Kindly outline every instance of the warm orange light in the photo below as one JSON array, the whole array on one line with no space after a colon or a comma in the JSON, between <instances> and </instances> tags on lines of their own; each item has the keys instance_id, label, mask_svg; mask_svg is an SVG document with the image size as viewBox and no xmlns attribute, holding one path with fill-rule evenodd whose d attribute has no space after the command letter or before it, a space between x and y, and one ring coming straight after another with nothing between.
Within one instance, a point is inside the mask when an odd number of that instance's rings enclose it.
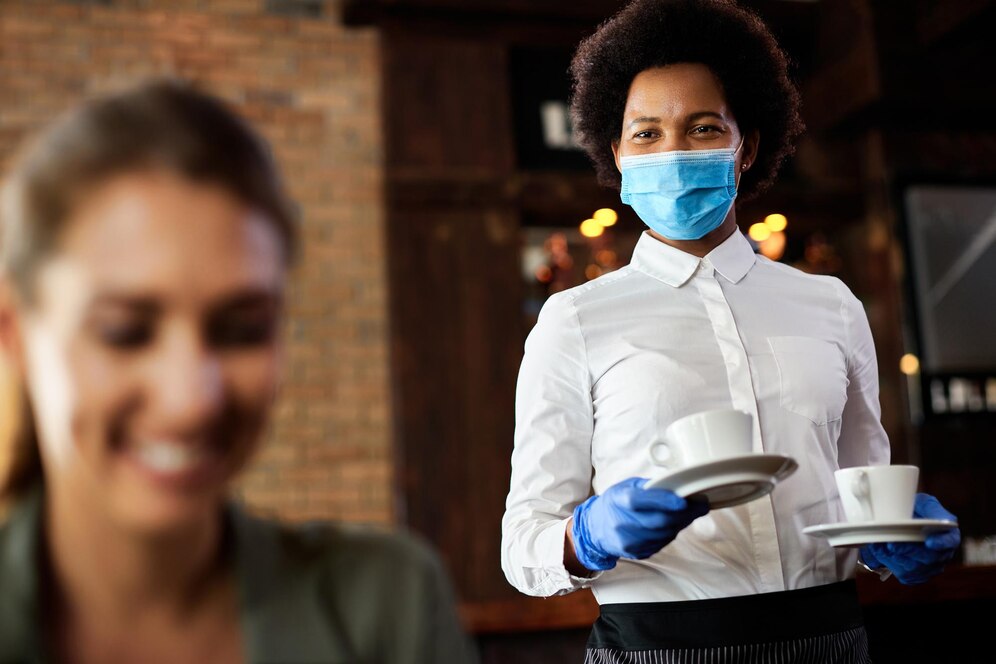
<instances>
[{"instance_id":1,"label":"warm orange light","mask_svg":"<svg viewBox=\"0 0 996 664\"><path fill-rule=\"evenodd\" d=\"M597 263L603 266L611 265L615 264L618 258L616 252L608 249L604 249L599 251L594 255Z\"/></svg>"},{"instance_id":2,"label":"warm orange light","mask_svg":"<svg viewBox=\"0 0 996 664\"><path fill-rule=\"evenodd\" d=\"M907 375L916 375L919 371L919 360L914 354L906 354L901 357L899 365L901 372Z\"/></svg>"},{"instance_id":3,"label":"warm orange light","mask_svg":"<svg viewBox=\"0 0 996 664\"><path fill-rule=\"evenodd\" d=\"M595 264L590 264L586 267L585 274L586 278L590 280L594 279L601 276L602 272L601 268Z\"/></svg>"},{"instance_id":4,"label":"warm orange light","mask_svg":"<svg viewBox=\"0 0 996 664\"><path fill-rule=\"evenodd\" d=\"M604 226L598 221L594 219L587 219L580 224L580 231L583 236L590 238L598 237L604 233Z\"/></svg>"},{"instance_id":5,"label":"warm orange light","mask_svg":"<svg viewBox=\"0 0 996 664\"><path fill-rule=\"evenodd\" d=\"M542 265L537 268L535 272L535 276L538 281L542 283L547 283L551 281L553 275L550 266Z\"/></svg>"},{"instance_id":6,"label":"warm orange light","mask_svg":"<svg viewBox=\"0 0 996 664\"><path fill-rule=\"evenodd\" d=\"M787 218L781 214L769 214L764 220L764 224L773 232L784 231L787 226Z\"/></svg>"},{"instance_id":7,"label":"warm orange light","mask_svg":"<svg viewBox=\"0 0 996 664\"><path fill-rule=\"evenodd\" d=\"M779 261L784 254L786 246L786 237L784 233L780 232L774 232L766 239L759 243L759 249L762 255L773 261Z\"/></svg>"},{"instance_id":8,"label":"warm orange light","mask_svg":"<svg viewBox=\"0 0 996 664\"><path fill-rule=\"evenodd\" d=\"M608 227L614 225L618 219L618 215L613 209L607 208L603 208L596 211L593 215L593 219L600 223L604 227Z\"/></svg>"},{"instance_id":9,"label":"warm orange light","mask_svg":"<svg viewBox=\"0 0 996 664\"><path fill-rule=\"evenodd\" d=\"M771 236L772 232L770 228L765 223L756 223L751 225L748 231L748 235L757 242L763 242Z\"/></svg>"}]
</instances>

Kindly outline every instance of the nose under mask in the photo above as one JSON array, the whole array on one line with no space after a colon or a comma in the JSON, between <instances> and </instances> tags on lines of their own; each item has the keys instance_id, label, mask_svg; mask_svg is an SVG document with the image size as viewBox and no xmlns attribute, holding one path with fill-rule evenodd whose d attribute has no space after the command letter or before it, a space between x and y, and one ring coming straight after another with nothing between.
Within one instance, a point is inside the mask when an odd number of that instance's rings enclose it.
<instances>
[{"instance_id":1,"label":"nose under mask","mask_svg":"<svg viewBox=\"0 0 996 664\"><path fill-rule=\"evenodd\" d=\"M736 171L736 154L743 145L743 138L737 149L731 148L685 151L672 151L624 157L620 159L622 174L621 200L631 206L647 226L664 237L675 240L695 240L703 237L720 226L726 217L737 194Z\"/></svg>"}]
</instances>

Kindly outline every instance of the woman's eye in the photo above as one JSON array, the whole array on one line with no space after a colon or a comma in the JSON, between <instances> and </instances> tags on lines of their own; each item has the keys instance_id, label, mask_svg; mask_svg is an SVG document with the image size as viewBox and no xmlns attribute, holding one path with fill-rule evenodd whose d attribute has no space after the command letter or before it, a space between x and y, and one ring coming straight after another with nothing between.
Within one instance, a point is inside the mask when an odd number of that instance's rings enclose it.
<instances>
[{"instance_id":1,"label":"woman's eye","mask_svg":"<svg viewBox=\"0 0 996 664\"><path fill-rule=\"evenodd\" d=\"M711 126L700 126L693 129L691 133L700 134L709 134L722 133L719 127Z\"/></svg>"},{"instance_id":2,"label":"woman's eye","mask_svg":"<svg viewBox=\"0 0 996 664\"><path fill-rule=\"evenodd\" d=\"M655 136L654 132L648 130L646 131L642 131L635 134L633 138L640 139L649 139Z\"/></svg>"},{"instance_id":3,"label":"woman's eye","mask_svg":"<svg viewBox=\"0 0 996 664\"><path fill-rule=\"evenodd\" d=\"M217 348L228 349L267 345L273 340L276 328L276 321L271 317L224 316L210 323L207 331L208 343Z\"/></svg>"},{"instance_id":4,"label":"woman's eye","mask_svg":"<svg viewBox=\"0 0 996 664\"><path fill-rule=\"evenodd\" d=\"M153 331L150 325L142 323L130 324L107 324L98 326L97 334L103 343L116 349L128 350L143 347L153 339Z\"/></svg>"}]
</instances>

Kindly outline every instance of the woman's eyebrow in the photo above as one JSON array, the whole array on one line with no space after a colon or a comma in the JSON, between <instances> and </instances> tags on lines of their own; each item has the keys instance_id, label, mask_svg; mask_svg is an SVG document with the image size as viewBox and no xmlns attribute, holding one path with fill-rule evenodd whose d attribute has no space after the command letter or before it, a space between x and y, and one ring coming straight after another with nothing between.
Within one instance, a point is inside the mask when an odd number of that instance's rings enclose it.
<instances>
[{"instance_id":1,"label":"woman's eyebrow","mask_svg":"<svg viewBox=\"0 0 996 664\"><path fill-rule=\"evenodd\" d=\"M686 122L690 123L705 117L710 117L718 119L722 121L726 121L726 118L721 114L714 111L700 111L689 114L686 118Z\"/></svg>"},{"instance_id":2,"label":"woman's eyebrow","mask_svg":"<svg viewBox=\"0 0 996 664\"><path fill-rule=\"evenodd\" d=\"M714 118L725 122L726 118L721 114L717 112L704 110L694 112L687 115L685 119L685 123L690 123L706 117ZM662 121L660 117L650 116L641 116L631 120L627 125L631 127L638 124L645 123L659 123Z\"/></svg>"},{"instance_id":3,"label":"woman's eyebrow","mask_svg":"<svg viewBox=\"0 0 996 664\"><path fill-rule=\"evenodd\" d=\"M105 308L126 309L138 314L151 315L159 313L163 308L163 302L154 296L121 292L110 292L97 295L88 305L88 309L93 310ZM272 308L278 308L282 305L283 299L280 293L273 289L262 287L247 287L225 295L210 304L212 309L232 309L261 307Z\"/></svg>"},{"instance_id":4,"label":"woman's eyebrow","mask_svg":"<svg viewBox=\"0 0 996 664\"><path fill-rule=\"evenodd\" d=\"M145 315L153 315L161 310L161 304L153 297L141 295L134 295L123 293L107 293L96 296L89 304L88 309L93 310L104 308L123 308Z\"/></svg>"},{"instance_id":5,"label":"woman's eyebrow","mask_svg":"<svg viewBox=\"0 0 996 664\"><path fill-rule=\"evenodd\" d=\"M279 309L283 303L283 299L278 291L263 287L258 288L248 287L220 299L213 304L213 308L226 310L252 308L264 308Z\"/></svg>"},{"instance_id":6,"label":"woman's eyebrow","mask_svg":"<svg viewBox=\"0 0 996 664\"><path fill-rule=\"evenodd\" d=\"M658 117L642 116L634 119L629 122L629 126L631 126L642 123L660 123L661 119Z\"/></svg>"}]
</instances>

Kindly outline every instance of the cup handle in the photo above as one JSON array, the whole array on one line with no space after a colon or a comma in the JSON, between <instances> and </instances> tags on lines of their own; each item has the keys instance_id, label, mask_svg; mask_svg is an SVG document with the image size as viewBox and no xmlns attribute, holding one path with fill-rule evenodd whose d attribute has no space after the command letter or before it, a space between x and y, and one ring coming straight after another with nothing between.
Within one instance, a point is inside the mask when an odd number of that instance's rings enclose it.
<instances>
[{"instance_id":1,"label":"cup handle","mask_svg":"<svg viewBox=\"0 0 996 664\"><path fill-rule=\"evenodd\" d=\"M868 475L865 471L859 471L852 480L851 490L861 507L864 520L869 521L874 521L874 514L873 507L870 500L870 483Z\"/></svg>"},{"instance_id":2,"label":"cup handle","mask_svg":"<svg viewBox=\"0 0 996 664\"><path fill-rule=\"evenodd\" d=\"M653 463L667 470L669 465L674 461L673 456L674 456L666 438L652 443L649 449L649 454ZM657 449L662 448L666 455L662 458L657 455Z\"/></svg>"}]
</instances>

